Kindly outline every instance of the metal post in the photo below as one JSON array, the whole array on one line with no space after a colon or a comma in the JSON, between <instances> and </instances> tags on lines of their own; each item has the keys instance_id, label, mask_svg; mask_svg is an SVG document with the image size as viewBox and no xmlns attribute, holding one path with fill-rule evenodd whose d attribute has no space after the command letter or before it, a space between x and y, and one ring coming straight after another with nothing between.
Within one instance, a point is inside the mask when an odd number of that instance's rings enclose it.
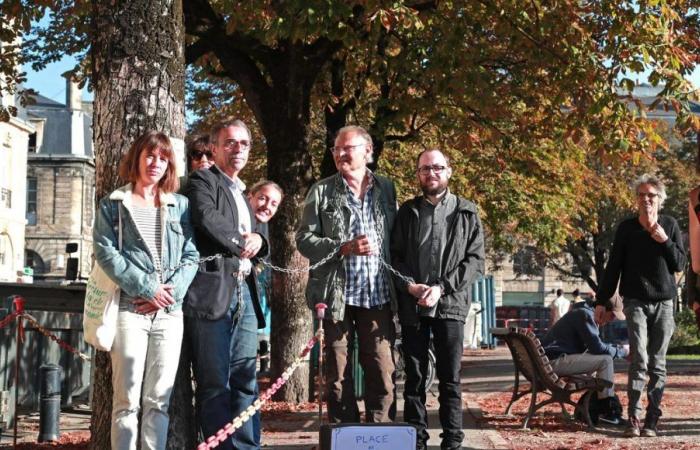
<instances>
[{"instance_id":1,"label":"metal post","mask_svg":"<svg viewBox=\"0 0 700 450\"><path fill-rule=\"evenodd\" d=\"M47 364L40 367L41 378L40 401L40 426L38 442L57 441L59 437L60 431L59 421L60 419L61 395L61 381L63 369L60 365L52 364Z\"/></svg>"},{"instance_id":2,"label":"metal post","mask_svg":"<svg viewBox=\"0 0 700 450\"><path fill-rule=\"evenodd\" d=\"M323 320L325 315L325 310L328 306L324 303L317 303L315 306L320 333L319 334L318 373L318 392L319 414L319 428L323 422L323 412L324 376L323 366L324 338Z\"/></svg>"},{"instance_id":3,"label":"metal post","mask_svg":"<svg viewBox=\"0 0 700 450\"><path fill-rule=\"evenodd\" d=\"M15 311L18 315L16 319L17 321L16 344L15 369L14 378L15 376L14 385L15 396L14 401L14 423L13 446L17 447L18 423L18 406L19 402L18 393L19 376L20 366L21 346L22 336L22 324L24 309L24 299L19 296L14 296L13 302Z\"/></svg>"}]
</instances>

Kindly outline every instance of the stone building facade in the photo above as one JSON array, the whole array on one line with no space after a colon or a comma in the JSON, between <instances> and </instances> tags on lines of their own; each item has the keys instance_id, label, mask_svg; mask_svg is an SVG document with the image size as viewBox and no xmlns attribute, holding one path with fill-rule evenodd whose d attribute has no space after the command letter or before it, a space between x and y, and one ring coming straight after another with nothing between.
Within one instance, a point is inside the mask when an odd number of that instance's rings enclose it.
<instances>
[{"instance_id":1,"label":"stone building facade","mask_svg":"<svg viewBox=\"0 0 700 450\"><path fill-rule=\"evenodd\" d=\"M7 122L0 122L0 282L16 282L24 267L25 225L25 204L28 140L29 135L35 132L33 125L28 122L26 110L16 100L14 95L7 94L0 97L0 103L4 106L18 108L18 114Z\"/></svg>"},{"instance_id":2,"label":"stone building facade","mask_svg":"<svg viewBox=\"0 0 700 450\"><path fill-rule=\"evenodd\" d=\"M27 220L25 246L25 264L34 268L34 280L58 281L64 279L69 257L79 257L77 277L86 279L91 269L92 249L92 228L95 206L95 169L91 135L92 103L83 101L81 91L74 82L66 81L66 105L39 95L35 97L36 103L28 107L29 121L33 123L37 131L30 139L27 174ZM77 244L77 252L69 255L65 252L68 243Z\"/></svg>"}]
</instances>

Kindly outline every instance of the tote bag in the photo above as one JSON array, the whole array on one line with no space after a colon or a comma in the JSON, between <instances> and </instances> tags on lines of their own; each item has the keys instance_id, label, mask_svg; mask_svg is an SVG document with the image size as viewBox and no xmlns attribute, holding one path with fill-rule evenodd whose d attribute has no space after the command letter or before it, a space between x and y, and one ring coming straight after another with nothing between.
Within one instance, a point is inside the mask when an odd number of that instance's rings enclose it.
<instances>
[{"instance_id":1,"label":"tote bag","mask_svg":"<svg viewBox=\"0 0 700 450\"><path fill-rule=\"evenodd\" d=\"M112 281L97 262L96 262L91 272L86 286L83 319L84 340L97 350L110 351L115 337L119 307L120 290L117 284ZM122 232L121 211L117 205L119 222L118 226L118 249L122 249Z\"/></svg>"}]
</instances>

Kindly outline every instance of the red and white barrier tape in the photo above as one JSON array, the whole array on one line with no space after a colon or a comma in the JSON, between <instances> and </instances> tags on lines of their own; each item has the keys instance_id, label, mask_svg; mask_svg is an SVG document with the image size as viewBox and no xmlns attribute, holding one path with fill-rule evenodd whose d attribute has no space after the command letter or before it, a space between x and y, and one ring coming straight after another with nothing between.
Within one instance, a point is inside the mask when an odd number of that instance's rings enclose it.
<instances>
[{"instance_id":1,"label":"red and white barrier tape","mask_svg":"<svg viewBox=\"0 0 700 450\"><path fill-rule=\"evenodd\" d=\"M296 359L268 389L260 395L258 399L231 422L227 424L213 435L209 437L203 442L198 445L197 450L205 450L217 447L221 443L223 442L255 414L271 397L276 392L286 383L292 374L312 349L323 333L323 329L321 327L309 341Z\"/></svg>"}]
</instances>

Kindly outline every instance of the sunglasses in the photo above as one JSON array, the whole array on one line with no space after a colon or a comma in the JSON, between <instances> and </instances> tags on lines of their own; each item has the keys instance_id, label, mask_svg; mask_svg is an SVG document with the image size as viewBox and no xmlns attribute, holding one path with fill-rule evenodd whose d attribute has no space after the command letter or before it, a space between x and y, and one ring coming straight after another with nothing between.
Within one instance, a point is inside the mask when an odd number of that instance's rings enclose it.
<instances>
[{"instance_id":1,"label":"sunglasses","mask_svg":"<svg viewBox=\"0 0 700 450\"><path fill-rule=\"evenodd\" d=\"M202 159L202 157L206 156L209 161L213 158L213 154L211 152L207 152L195 151L191 153L191 158L198 161Z\"/></svg>"}]
</instances>

